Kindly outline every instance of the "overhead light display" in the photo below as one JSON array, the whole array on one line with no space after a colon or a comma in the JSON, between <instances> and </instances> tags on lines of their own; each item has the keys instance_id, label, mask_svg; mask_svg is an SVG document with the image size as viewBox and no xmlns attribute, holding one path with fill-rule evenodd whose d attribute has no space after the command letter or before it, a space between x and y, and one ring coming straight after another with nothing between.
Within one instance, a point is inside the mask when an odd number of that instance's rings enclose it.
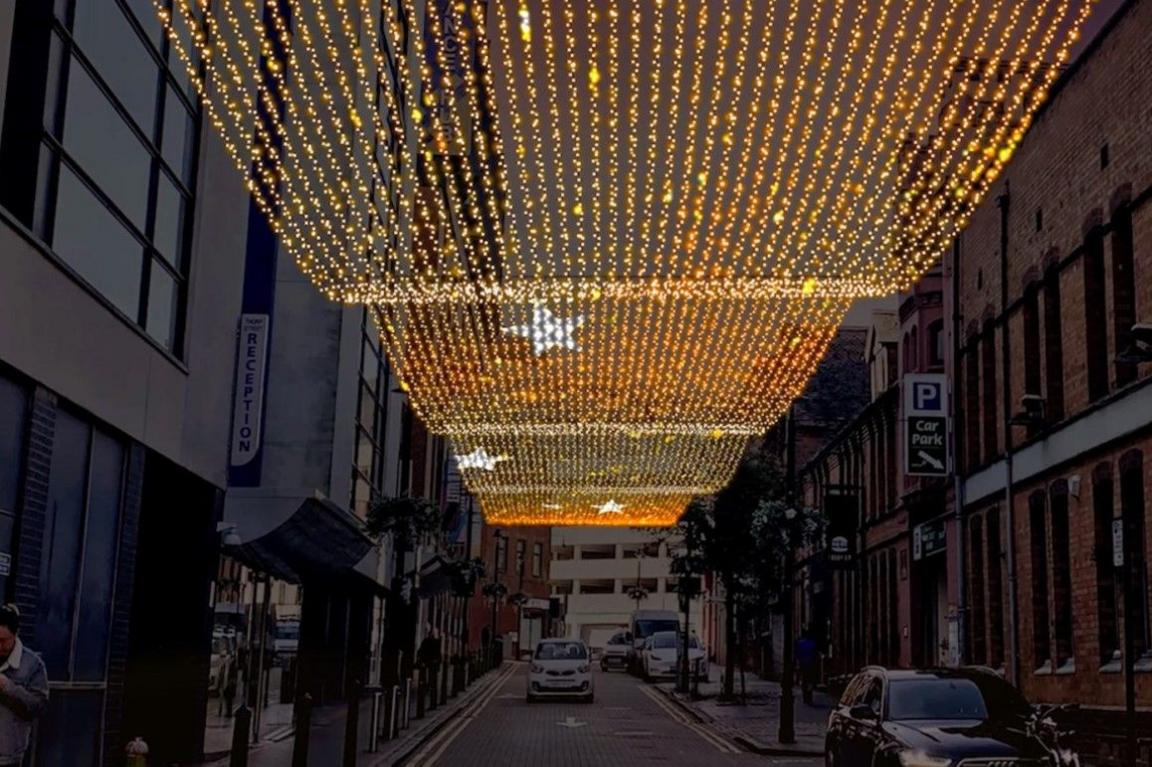
<instances>
[{"instance_id":1,"label":"overhead light display","mask_svg":"<svg viewBox=\"0 0 1152 767\"><path fill-rule=\"evenodd\" d=\"M178 0L160 14L204 97L205 110L288 254L326 296L372 306L384 344L414 408L433 432L451 437L466 482L492 523L661 525L674 522L692 496L715 491L729 479L749 437L769 428L803 389L853 300L905 289L938 259L1017 150L1094 3L1089 0L646 0L392 0Z\"/></svg>"}]
</instances>

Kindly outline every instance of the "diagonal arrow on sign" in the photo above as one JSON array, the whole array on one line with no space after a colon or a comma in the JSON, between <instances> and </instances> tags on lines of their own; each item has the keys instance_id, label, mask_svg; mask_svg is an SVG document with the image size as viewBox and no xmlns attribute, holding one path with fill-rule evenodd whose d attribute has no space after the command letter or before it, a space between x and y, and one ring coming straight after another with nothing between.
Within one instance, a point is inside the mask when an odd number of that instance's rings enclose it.
<instances>
[{"instance_id":1,"label":"diagonal arrow on sign","mask_svg":"<svg viewBox=\"0 0 1152 767\"><path fill-rule=\"evenodd\" d=\"M556 724L560 726L572 729L582 727L588 724L585 722L577 721L575 717L569 715L564 722L557 722Z\"/></svg>"}]
</instances>

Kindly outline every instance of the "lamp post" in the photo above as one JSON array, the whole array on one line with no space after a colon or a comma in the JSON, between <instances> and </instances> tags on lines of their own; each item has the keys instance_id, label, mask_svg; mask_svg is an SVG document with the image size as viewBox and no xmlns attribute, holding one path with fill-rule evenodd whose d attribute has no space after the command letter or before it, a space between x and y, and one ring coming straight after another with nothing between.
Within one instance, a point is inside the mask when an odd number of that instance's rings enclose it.
<instances>
[{"instance_id":1,"label":"lamp post","mask_svg":"<svg viewBox=\"0 0 1152 767\"><path fill-rule=\"evenodd\" d=\"M493 591L490 627L490 660L493 666L496 664L496 655L497 611L500 597L499 593L500 577L500 551L502 541L507 540L503 530L496 528L493 532L494 547L493 576L496 587Z\"/></svg>"},{"instance_id":2,"label":"lamp post","mask_svg":"<svg viewBox=\"0 0 1152 767\"><path fill-rule=\"evenodd\" d=\"M786 531L781 590L781 600L783 612L783 646L780 711L778 735L778 741L783 744L795 743L794 719L793 682L794 671L793 602L794 560L792 547L794 539L794 522L797 516L795 505L796 458L795 403L789 411L786 423Z\"/></svg>"}]
</instances>

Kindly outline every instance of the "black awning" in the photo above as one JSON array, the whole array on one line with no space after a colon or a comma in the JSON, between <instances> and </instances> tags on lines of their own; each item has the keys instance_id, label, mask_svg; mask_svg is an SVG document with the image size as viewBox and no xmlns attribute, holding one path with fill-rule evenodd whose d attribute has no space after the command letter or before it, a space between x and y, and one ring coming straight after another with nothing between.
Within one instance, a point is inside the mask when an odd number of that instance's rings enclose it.
<instances>
[{"instance_id":1,"label":"black awning","mask_svg":"<svg viewBox=\"0 0 1152 767\"><path fill-rule=\"evenodd\" d=\"M274 529L254 540L226 548L226 553L250 567L291 583L301 583L315 578L330 579L354 578L364 581L372 580L356 570L357 565L375 545L356 517L327 499L316 497L306 499L291 516ZM372 581L378 590L382 587Z\"/></svg>"}]
</instances>

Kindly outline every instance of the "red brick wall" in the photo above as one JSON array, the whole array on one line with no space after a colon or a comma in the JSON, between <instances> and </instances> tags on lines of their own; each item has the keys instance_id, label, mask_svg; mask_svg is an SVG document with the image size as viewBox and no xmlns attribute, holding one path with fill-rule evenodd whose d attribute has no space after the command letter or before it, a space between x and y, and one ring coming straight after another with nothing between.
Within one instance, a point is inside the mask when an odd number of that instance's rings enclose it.
<instances>
[{"instance_id":1,"label":"red brick wall","mask_svg":"<svg viewBox=\"0 0 1152 767\"><path fill-rule=\"evenodd\" d=\"M1090 408L1088 315L1098 304L1088 304L1085 292L1084 246L1093 227L1104 236L1103 300L1107 316L1108 397L1118 393L1116 357L1121 348L1114 325L1113 264L1116 241L1112 229L1113 211L1131 200L1136 322L1152 322L1152 108L1152 0L1137 0L1090 55L1066 79L1036 121L993 194L978 208L961 236L958 303L963 328L981 327L991 317L996 324L997 389L1003 380L1001 346L1006 325L1011 341L1010 406L1017 413L1024 390L1023 317L1021 301L1026 285L1041 278L1050 263L1060 263L1061 337L1063 348L1064 419L1076 418ZM1123 705L1123 674L1101 672L1092 476L1099 463L1114 463L1133 446L1145 451L1145 485L1152 490L1152 437L1128 438L1014 487L1015 524L1012 529L1017 557L1021 684L1033 700L1076 702L1090 706ZM1070 577L1074 671L1036 674L1043 661L1034 649L1032 543L1028 499L1038 488L1047 491L1055 480L1080 476L1079 497L1069 497ZM1006 317L1001 304L1001 212L996 195L1009 195L1007 285L1009 307ZM1140 705L1152 705L1152 675L1137 675ZM961 443L984 440L972 430L973 420L960 418ZM1017 448L1030 438L1024 427L1013 427L1012 441ZM1043 307L1047 291L1040 288L1041 344L1048 331ZM1048 609L1054 616L1056 581L1048 575ZM966 521L987 511L993 501L967 510ZM1003 411L999 412L997 445L1004 450ZM1004 613L987 618L1007 621L1007 577L1005 573ZM967 345L961 356L965 371L974 351ZM1152 365L1139 368L1142 380L1152 375ZM1053 374L1043 362L1042 385ZM1110 161L1104 167L1100 152L1106 145ZM1119 488L1116 482L1114 507L1119 515ZM973 585L970 551L967 584ZM1037 212L1042 210L1042 226L1037 228ZM983 562L985 575L993 563Z\"/></svg>"}]
</instances>

